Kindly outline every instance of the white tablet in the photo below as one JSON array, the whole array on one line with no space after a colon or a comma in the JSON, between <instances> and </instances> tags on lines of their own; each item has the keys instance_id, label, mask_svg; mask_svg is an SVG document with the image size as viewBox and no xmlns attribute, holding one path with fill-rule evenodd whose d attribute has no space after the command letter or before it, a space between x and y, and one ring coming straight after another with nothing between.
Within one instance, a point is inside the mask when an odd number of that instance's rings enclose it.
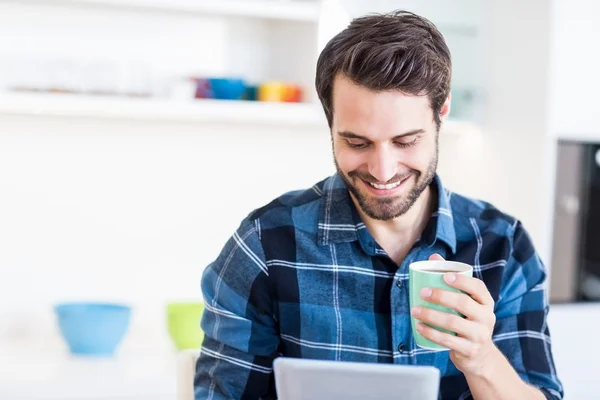
<instances>
[{"instance_id":1,"label":"white tablet","mask_svg":"<svg viewBox=\"0 0 600 400\"><path fill-rule=\"evenodd\" d=\"M430 366L406 366L387 364L327 361L278 357L274 362L274 371L277 394L279 400L350 400L354 399L403 400L438 400L440 380L440 373L438 369Z\"/></svg>"}]
</instances>

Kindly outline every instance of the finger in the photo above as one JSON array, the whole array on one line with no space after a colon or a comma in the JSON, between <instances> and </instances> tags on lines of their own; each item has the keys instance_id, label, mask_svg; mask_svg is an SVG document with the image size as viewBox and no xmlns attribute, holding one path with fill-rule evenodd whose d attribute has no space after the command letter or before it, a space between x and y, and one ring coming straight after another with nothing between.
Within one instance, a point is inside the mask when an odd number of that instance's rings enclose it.
<instances>
[{"instance_id":1,"label":"finger","mask_svg":"<svg viewBox=\"0 0 600 400\"><path fill-rule=\"evenodd\" d=\"M435 343L457 352L467 357L471 356L473 352L474 344L466 338L452 335L433 328L423 323L419 323L416 327L423 337Z\"/></svg>"},{"instance_id":2,"label":"finger","mask_svg":"<svg viewBox=\"0 0 600 400\"><path fill-rule=\"evenodd\" d=\"M437 288L423 288L420 293L421 297L428 302L438 304L456 311L473 320L484 320L485 314L488 311L484 307L469 296L463 293L453 292Z\"/></svg>"},{"instance_id":3,"label":"finger","mask_svg":"<svg viewBox=\"0 0 600 400\"><path fill-rule=\"evenodd\" d=\"M459 316L454 314L431 309L426 307L414 307L411 311L411 315L420 321L425 322L437 327L456 333L460 336L472 341L479 343L484 343L492 335L486 330L485 326L473 321L465 319Z\"/></svg>"},{"instance_id":4,"label":"finger","mask_svg":"<svg viewBox=\"0 0 600 400\"><path fill-rule=\"evenodd\" d=\"M446 273L444 276L444 281L450 286L463 291L470 295L474 300L483 305L492 306L494 305L494 301L490 293L485 284L482 280L464 275L452 273Z\"/></svg>"},{"instance_id":5,"label":"finger","mask_svg":"<svg viewBox=\"0 0 600 400\"><path fill-rule=\"evenodd\" d=\"M436 253L436 254L431 255L429 258L429 260L438 261L444 261L444 258L440 255Z\"/></svg>"}]
</instances>

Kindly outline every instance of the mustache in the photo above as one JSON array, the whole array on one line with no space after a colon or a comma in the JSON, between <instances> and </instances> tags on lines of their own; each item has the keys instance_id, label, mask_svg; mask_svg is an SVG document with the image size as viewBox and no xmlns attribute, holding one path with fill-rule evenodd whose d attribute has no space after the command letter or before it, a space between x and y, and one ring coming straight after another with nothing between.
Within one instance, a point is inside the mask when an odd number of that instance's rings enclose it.
<instances>
[{"instance_id":1,"label":"mustache","mask_svg":"<svg viewBox=\"0 0 600 400\"><path fill-rule=\"evenodd\" d=\"M356 177L370 183L381 184L391 184L402 181L411 176L415 174L415 170L404 174L398 174L393 177L386 182L380 182L370 174L365 172L357 171L356 170L348 173L348 176L352 178Z\"/></svg>"}]
</instances>

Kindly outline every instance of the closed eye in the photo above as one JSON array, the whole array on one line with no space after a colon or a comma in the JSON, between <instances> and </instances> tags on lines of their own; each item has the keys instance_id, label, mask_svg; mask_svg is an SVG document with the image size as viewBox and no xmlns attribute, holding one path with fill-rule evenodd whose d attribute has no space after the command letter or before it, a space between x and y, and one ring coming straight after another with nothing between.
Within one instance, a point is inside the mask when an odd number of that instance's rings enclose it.
<instances>
[{"instance_id":1,"label":"closed eye","mask_svg":"<svg viewBox=\"0 0 600 400\"><path fill-rule=\"evenodd\" d=\"M418 137L415 137L412 141L408 142L402 142L398 141L394 142L396 145L400 147L405 148L413 146L417 143L418 139Z\"/></svg>"},{"instance_id":2,"label":"closed eye","mask_svg":"<svg viewBox=\"0 0 600 400\"><path fill-rule=\"evenodd\" d=\"M362 149L368 147L369 143L365 142L353 142L349 140L346 140L346 144L351 148L358 149Z\"/></svg>"}]
</instances>

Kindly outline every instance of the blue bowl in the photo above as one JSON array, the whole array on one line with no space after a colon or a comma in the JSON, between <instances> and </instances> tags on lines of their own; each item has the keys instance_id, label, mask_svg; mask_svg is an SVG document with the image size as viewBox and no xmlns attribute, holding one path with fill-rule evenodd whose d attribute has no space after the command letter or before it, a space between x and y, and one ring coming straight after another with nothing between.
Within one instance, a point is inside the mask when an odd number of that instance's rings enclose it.
<instances>
[{"instance_id":1,"label":"blue bowl","mask_svg":"<svg viewBox=\"0 0 600 400\"><path fill-rule=\"evenodd\" d=\"M130 323L131 308L125 305L97 303L66 303L55 306L60 331L68 346L71 353L80 355L101 356L112 356L125 335Z\"/></svg>"},{"instance_id":2,"label":"blue bowl","mask_svg":"<svg viewBox=\"0 0 600 400\"><path fill-rule=\"evenodd\" d=\"M246 91L247 87L243 79L231 78L211 78L209 80L212 91L212 94L215 99L230 100L238 100L242 98Z\"/></svg>"}]
</instances>

